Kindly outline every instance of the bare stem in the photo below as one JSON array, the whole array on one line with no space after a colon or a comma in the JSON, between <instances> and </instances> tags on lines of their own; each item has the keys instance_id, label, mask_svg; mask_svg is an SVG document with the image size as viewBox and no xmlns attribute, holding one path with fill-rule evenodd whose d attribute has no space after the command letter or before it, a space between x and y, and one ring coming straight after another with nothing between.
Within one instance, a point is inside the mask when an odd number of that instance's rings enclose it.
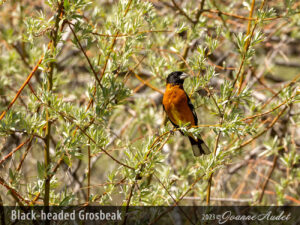
<instances>
[{"instance_id":1,"label":"bare stem","mask_svg":"<svg viewBox=\"0 0 300 225\"><path fill-rule=\"evenodd\" d=\"M49 206L50 194L50 184L51 178L49 174L50 170L51 159L50 156L50 149L51 129L52 123L50 119L51 116L49 112L48 108L46 108L46 121L45 138L44 159L45 166L46 170L45 185L44 204L45 206ZM59 23L61 19L61 15L63 11L63 4L59 4L55 24L55 29L52 34L52 43L51 48L53 53L57 45L57 40L59 28ZM47 91L51 93L53 86L53 73L55 64L56 63L53 62L49 63L48 71L48 78L47 83L48 81ZM48 102L48 106L52 103Z\"/></svg>"},{"instance_id":2,"label":"bare stem","mask_svg":"<svg viewBox=\"0 0 300 225\"><path fill-rule=\"evenodd\" d=\"M89 139L88 152L88 170L87 174L88 180L87 195L87 203L89 203L90 193L90 185L91 169L91 156L90 145L90 141Z\"/></svg>"}]
</instances>

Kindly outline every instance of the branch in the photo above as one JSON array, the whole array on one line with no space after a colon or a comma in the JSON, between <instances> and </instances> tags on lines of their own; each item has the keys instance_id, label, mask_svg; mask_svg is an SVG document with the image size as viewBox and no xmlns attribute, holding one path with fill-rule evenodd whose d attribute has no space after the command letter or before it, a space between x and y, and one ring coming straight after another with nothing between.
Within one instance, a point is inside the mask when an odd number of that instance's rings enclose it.
<instances>
[{"instance_id":1,"label":"branch","mask_svg":"<svg viewBox=\"0 0 300 225\"><path fill-rule=\"evenodd\" d=\"M274 170L277 164L278 159L278 155L275 155L273 160L273 164L272 167L271 167L266 180L264 182L262 186L262 191L259 197L258 202L261 203L265 192L265 190L271 177Z\"/></svg>"},{"instance_id":2,"label":"branch","mask_svg":"<svg viewBox=\"0 0 300 225\"><path fill-rule=\"evenodd\" d=\"M154 175L164 189L167 193L172 199L173 200L175 205L178 206L179 209L183 214L189 221L190 223L194 225L196 223L193 223L193 222L189 217L182 209L178 204L175 198L174 198L166 187L156 175L154 173Z\"/></svg>"},{"instance_id":3,"label":"branch","mask_svg":"<svg viewBox=\"0 0 300 225\"><path fill-rule=\"evenodd\" d=\"M4 186L9 192L18 203L18 204L22 206L25 205L21 202L24 202L28 204L30 203L29 201L25 199L13 188L8 185L2 177L0 177L0 185Z\"/></svg>"},{"instance_id":4,"label":"branch","mask_svg":"<svg viewBox=\"0 0 300 225\"><path fill-rule=\"evenodd\" d=\"M178 11L179 9L180 14L187 18L190 22L194 24L195 23L183 10L179 7L175 1L176 0L172 0L172 2L174 6Z\"/></svg>"},{"instance_id":5,"label":"branch","mask_svg":"<svg viewBox=\"0 0 300 225\"><path fill-rule=\"evenodd\" d=\"M288 107L289 106L285 106L280 112L273 120L271 123L271 124L258 134L256 135L252 138L247 141L243 142L238 148L241 148L247 145L262 135L267 131L274 126L274 125L285 111Z\"/></svg>"},{"instance_id":6,"label":"branch","mask_svg":"<svg viewBox=\"0 0 300 225\"><path fill-rule=\"evenodd\" d=\"M125 215L124 220L122 224L123 225L125 225L127 221L127 216L128 212L131 199L133 195L133 191L137 181L137 179L135 179L135 180L131 187L128 199L126 204Z\"/></svg>"},{"instance_id":7,"label":"branch","mask_svg":"<svg viewBox=\"0 0 300 225\"><path fill-rule=\"evenodd\" d=\"M44 158L45 168L46 170L45 183L44 200L43 198L44 204L45 206L49 206L50 196L50 185L51 179L49 173L51 162L50 150L51 128L52 124L50 112L49 111L47 107L46 110L46 114L45 139ZM55 21L55 28L51 36L51 40L52 44L51 49L51 54L54 59L56 47L57 49L58 39L59 25L63 15L64 7L62 2L58 4L58 6L57 13ZM55 64L52 60L48 65L47 71L49 71L47 75L48 75L47 80L47 91L51 93L53 86L53 76ZM61 31L63 30L64 24L64 22L61 26ZM50 224L50 220L46 220L46 224ZM50 101L48 101L48 105L50 105ZM50 209L46 208L46 212Z\"/></svg>"},{"instance_id":8,"label":"branch","mask_svg":"<svg viewBox=\"0 0 300 225\"><path fill-rule=\"evenodd\" d=\"M201 0L199 9L198 10L196 14L196 17L194 22L197 23L198 23L199 19L201 15L204 11L203 11L205 0Z\"/></svg>"},{"instance_id":9,"label":"branch","mask_svg":"<svg viewBox=\"0 0 300 225\"><path fill-rule=\"evenodd\" d=\"M1 121L7 112L13 105L21 93L32 77L38 68L40 64L41 64L44 57L45 56L41 56L41 57L38 62L34 68L28 76L26 80L24 82L20 89L19 89L17 93L13 99L10 103L5 111L4 110L0 117L0 121ZM49 48L51 41L48 45L48 49Z\"/></svg>"},{"instance_id":10,"label":"branch","mask_svg":"<svg viewBox=\"0 0 300 225\"><path fill-rule=\"evenodd\" d=\"M78 44L80 48L80 49L84 55L86 59L87 60L90 67L93 73L96 80L100 86L102 86L100 81L97 75L97 73L94 69L92 64L91 63L89 58L83 48L76 34L71 26L72 24L68 21L67 20L68 25L72 32L74 36L76 41Z\"/></svg>"},{"instance_id":11,"label":"branch","mask_svg":"<svg viewBox=\"0 0 300 225\"><path fill-rule=\"evenodd\" d=\"M12 151L8 154L1 159L3 160L0 160L0 167L1 165L1 164L7 160L9 158L23 146L29 142L31 142L33 138L33 136L31 136L31 137L26 140L26 141L22 143L18 146Z\"/></svg>"}]
</instances>

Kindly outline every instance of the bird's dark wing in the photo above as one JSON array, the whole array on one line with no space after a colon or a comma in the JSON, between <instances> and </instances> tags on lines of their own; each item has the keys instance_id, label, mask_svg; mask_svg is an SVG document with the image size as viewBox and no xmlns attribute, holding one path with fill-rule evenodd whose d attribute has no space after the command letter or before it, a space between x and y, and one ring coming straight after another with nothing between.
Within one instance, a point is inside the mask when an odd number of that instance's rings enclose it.
<instances>
[{"instance_id":1,"label":"bird's dark wing","mask_svg":"<svg viewBox=\"0 0 300 225\"><path fill-rule=\"evenodd\" d=\"M194 108L193 104L192 104L190 99L187 93L186 92L187 102L188 100L188 105L192 112L194 117L195 125L198 125L198 120L197 115Z\"/></svg>"}]
</instances>

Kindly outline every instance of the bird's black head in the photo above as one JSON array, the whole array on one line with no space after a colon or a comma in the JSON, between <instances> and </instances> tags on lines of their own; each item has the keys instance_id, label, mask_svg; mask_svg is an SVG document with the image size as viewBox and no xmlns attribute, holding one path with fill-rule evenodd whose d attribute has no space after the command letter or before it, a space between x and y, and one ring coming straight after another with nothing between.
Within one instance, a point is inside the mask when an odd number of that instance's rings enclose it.
<instances>
[{"instance_id":1,"label":"bird's black head","mask_svg":"<svg viewBox=\"0 0 300 225\"><path fill-rule=\"evenodd\" d=\"M167 84L183 84L183 83L186 77L187 79L188 75L183 72L179 71L177 71L170 73L168 76L166 82L167 80Z\"/></svg>"}]
</instances>

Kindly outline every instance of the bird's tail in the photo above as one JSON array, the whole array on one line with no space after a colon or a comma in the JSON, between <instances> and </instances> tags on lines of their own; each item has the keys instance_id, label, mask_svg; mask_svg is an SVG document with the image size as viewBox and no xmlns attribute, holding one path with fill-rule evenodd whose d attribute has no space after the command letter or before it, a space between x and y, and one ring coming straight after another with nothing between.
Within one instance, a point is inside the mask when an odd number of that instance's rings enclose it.
<instances>
[{"instance_id":1,"label":"bird's tail","mask_svg":"<svg viewBox=\"0 0 300 225\"><path fill-rule=\"evenodd\" d=\"M209 154L210 152L209 148L207 146L202 139L194 139L194 138L189 136L189 139L191 143L193 152L195 157L197 157L203 154Z\"/></svg>"}]
</instances>

